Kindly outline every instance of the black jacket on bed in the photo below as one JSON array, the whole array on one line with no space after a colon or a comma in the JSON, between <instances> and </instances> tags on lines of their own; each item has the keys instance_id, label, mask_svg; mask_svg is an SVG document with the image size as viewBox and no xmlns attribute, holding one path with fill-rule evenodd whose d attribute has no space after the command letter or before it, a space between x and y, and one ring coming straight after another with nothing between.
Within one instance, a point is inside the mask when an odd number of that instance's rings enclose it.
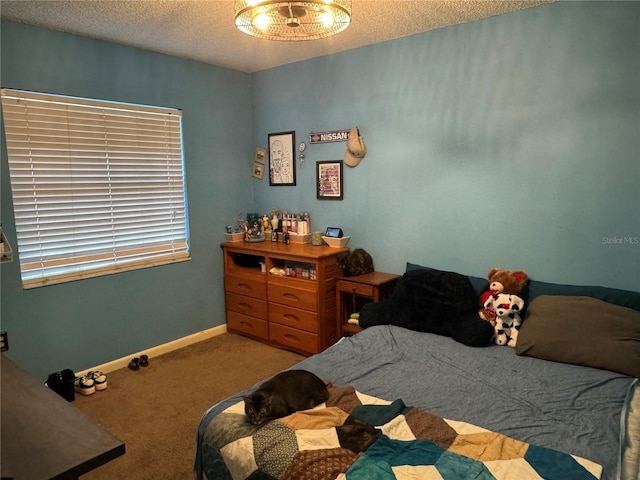
<instances>
[{"instance_id":1,"label":"black jacket on bed","mask_svg":"<svg viewBox=\"0 0 640 480\"><path fill-rule=\"evenodd\" d=\"M478 314L478 300L468 277L457 273L430 269L420 269L406 272L399 280L391 296L382 302L365 304L360 311L359 323L362 328L378 325L390 324L418 331L448 336L459 342L469 346L487 346L490 342L494 329L490 323L481 319Z\"/></svg>"}]
</instances>

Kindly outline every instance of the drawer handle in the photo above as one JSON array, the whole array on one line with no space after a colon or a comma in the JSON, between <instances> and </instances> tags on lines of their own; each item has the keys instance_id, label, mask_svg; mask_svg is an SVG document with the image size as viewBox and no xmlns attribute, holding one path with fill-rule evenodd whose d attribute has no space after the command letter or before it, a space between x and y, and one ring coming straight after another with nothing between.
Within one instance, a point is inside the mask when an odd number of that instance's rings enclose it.
<instances>
[{"instance_id":1,"label":"drawer handle","mask_svg":"<svg viewBox=\"0 0 640 480\"><path fill-rule=\"evenodd\" d=\"M295 336L290 334L285 334L284 337L288 339L293 340L299 343L299 339Z\"/></svg>"},{"instance_id":2,"label":"drawer handle","mask_svg":"<svg viewBox=\"0 0 640 480\"><path fill-rule=\"evenodd\" d=\"M246 310L251 310L252 308L250 304L244 302L240 302L239 305L240 308Z\"/></svg>"},{"instance_id":3,"label":"drawer handle","mask_svg":"<svg viewBox=\"0 0 640 480\"><path fill-rule=\"evenodd\" d=\"M247 284L241 283L237 284L237 285L239 289L251 290L251 287Z\"/></svg>"},{"instance_id":4,"label":"drawer handle","mask_svg":"<svg viewBox=\"0 0 640 480\"><path fill-rule=\"evenodd\" d=\"M299 301L299 299L295 294L287 293L283 293L282 297L283 296L285 298L297 301Z\"/></svg>"},{"instance_id":5,"label":"drawer handle","mask_svg":"<svg viewBox=\"0 0 640 480\"><path fill-rule=\"evenodd\" d=\"M253 328L253 325L248 322L244 321L241 321L240 324L247 327L252 328Z\"/></svg>"},{"instance_id":6,"label":"drawer handle","mask_svg":"<svg viewBox=\"0 0 640 480\"><path fill-rule=\"evenodd\" d=\"M296 322L300 320L297 316L290 314L283 314L284 318L290 319L296 321Z\"/></svg>"}]
</instances>

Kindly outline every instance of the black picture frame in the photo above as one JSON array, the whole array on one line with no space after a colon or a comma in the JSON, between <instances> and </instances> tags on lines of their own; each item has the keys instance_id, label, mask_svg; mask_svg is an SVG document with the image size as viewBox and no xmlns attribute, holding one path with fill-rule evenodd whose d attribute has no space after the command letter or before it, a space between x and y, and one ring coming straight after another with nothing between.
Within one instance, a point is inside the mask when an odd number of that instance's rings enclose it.
<instances>
[{"instance_id":1,"label":"black picture frame","mask_svg":"<svg viewBox=\"0 0 640 480\"><path fill-rule=\"evenodd\" d=\"M343 200L343 160L336 160L334 161L320 161L316 162L316 177L317 199L322 200Z\"/></svg>"},{"instance_id":2,"label":"black picture frame","mask_svg":"<svg viewBox=\"0 0 640 480\"><path fill-rule=\"evenodd\" d=\"M296 175L295 152L294 148L295 142L295 132L284 132L268 134L269 172L269 181L270 186L296 186Z\"/></svg>"}]
</instances>

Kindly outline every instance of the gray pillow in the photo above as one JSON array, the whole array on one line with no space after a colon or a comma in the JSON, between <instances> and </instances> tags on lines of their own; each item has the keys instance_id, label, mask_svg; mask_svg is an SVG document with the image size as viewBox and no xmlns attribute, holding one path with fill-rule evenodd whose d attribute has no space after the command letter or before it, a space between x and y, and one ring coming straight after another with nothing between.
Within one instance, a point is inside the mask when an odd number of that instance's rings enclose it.
<instances>
[{"instance_id":1,"label":"gray pillow","mask_svg":"<svg viewBox=\"0 0 640 480\"><path fill-rule=\"evenodd\" d=\"M529 356L548 360L609 370L640 378L640 312L590 297L542 295L531 301L520 330L516 347L516 354Z\"/></svg>"}]
</instances>

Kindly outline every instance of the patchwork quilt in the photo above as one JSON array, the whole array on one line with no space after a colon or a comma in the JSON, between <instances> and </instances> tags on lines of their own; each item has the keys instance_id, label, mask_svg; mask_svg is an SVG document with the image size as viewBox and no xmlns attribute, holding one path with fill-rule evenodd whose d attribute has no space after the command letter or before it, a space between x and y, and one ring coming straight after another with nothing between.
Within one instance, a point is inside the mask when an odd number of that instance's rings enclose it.
<instances>
[{"instance_id":1,"label":"patchwork quilt","mask_svg":"<svg viewBox=\"0 0 640 480\"><path fill-rule=\"evenodd\" d=\"M337 387L328 383L330 397L327 402L313 409L295 413L287 417L256 426L246 420L243 401L234 404L215 417L208 425L203 440L218 448L233 479L342 480L453 480L466 479L489 480L598 480L603 472L601 466L587 459L520 441L467 423L441 418L420 409L408 406L401 400L389 401L363 394L352 387Z\"/></svg>"}]
</instances>

